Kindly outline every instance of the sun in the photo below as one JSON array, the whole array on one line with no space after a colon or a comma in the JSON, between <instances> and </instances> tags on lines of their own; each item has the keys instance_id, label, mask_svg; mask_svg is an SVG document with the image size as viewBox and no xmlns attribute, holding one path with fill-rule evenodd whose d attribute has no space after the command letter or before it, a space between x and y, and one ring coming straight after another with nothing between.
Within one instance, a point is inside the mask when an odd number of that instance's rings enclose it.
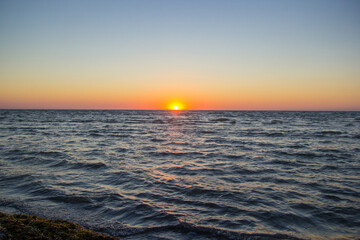
<instances>
[{"instance_id":1,"label":"sun","mask_svg":"<svg viewBox=\"0 0 360 240\"><path fill-rule=\"evenodd\" d=\"M186 105L182 102L184 101L174 100L169 102L168 101L166 108L166 109L176 111L184 110L186 109Z\"/></svg>"}]
</instances>

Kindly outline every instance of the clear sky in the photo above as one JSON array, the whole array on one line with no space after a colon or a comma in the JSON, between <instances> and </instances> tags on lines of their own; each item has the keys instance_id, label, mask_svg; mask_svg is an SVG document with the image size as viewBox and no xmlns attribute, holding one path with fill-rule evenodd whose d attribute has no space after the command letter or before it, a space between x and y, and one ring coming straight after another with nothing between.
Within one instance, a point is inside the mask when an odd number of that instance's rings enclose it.
<instances>
[{"instance_id":1,"label":"clear sky","mask_svg":"<svg viewBox=\"0 0 360 240\"><path fill-rule=\"evenodd\" d=\"M281 110L360 110L360 0L256 0L250 1L232 0L117 0L112 1L70 0L55 1L1 0L0 5L0 108L123 109L165 109L171 101L178 101L188 109Z\"/></svg>"}]
</instances>

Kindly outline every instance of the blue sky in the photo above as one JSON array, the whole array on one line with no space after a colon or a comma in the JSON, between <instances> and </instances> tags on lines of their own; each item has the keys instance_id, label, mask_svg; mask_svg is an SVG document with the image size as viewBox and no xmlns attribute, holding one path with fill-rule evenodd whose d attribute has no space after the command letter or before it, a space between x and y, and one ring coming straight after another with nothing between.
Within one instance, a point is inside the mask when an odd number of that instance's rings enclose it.
<instances>
[{"instance_id":1,"label":"blue sky","mask_svg":"<svg viewBox=\"0 0 360 240\"><path fill-rule=\"evenodd\" d=\"M0 107L21 107L21 101L34 102L34 108L42 101L47 101L45 96L35 101L31 96L57 88L75 92L66 97L74 97L79 89L83 90L82 104L86 106L86 94L98 97L100 104L87 107L142 108L142 104L133 99L143 99L149 102L151 97L147 92L152 91L158 95L169 91L177 98L183 98L188 101L201 102L194 97L197 93L188 89L198 89L202 98L209 96L209 106L215 105L219 108L247 108L243 103L248 100L248 106L255 108L302 108L309 107L306 98L312 99L318 108L351 109L360 107L360 101L354 89L359 91L360 41L360 1L325 0L299 1L286 0L262 1L136 1L29 1L5 0L0 2L0 73L2 88L8 94L0 99ZM303 102L300 95L290 99L294 105L280 104L292 96L285 95L278 100L279 91L297 91L303 92ZM256 96L266 94L253 89L268 88L270 95L261 100L275 104L256 103ZM101 103L100 98L107 93L114 96L105 103ZM254 100L250 95L245 99L235 97L237 93L243 95L253 91ZM115 99L113 89L127 97ZM56 106L61 106L61 96L50 101L58 102ZM96 88L101 89L102 94L93 94ZM338 105L333 98L339 98ZM172 97L165 94L163 99ZM179 89L177 93L169 89ZM323 98L318 100L316 93ZM28 97L21 100L20 95ZM333 103L325 104L333 99Z\"/></svg>"}]
</instances>

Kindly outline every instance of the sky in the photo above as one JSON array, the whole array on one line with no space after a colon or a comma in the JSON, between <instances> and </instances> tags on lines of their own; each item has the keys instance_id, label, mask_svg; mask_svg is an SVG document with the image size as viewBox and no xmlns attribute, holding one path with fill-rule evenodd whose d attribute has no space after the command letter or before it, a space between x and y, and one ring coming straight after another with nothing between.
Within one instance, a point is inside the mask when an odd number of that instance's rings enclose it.
<instances>
[{"instance_id":1,"label":"sky","mask_svg":"<svg viewBox=\"0 0 360 240\"><path fill-rule=\"evenodd\" d=\"M178 102L184 109L207 110L360 110L360 0L255 0L251 1L231 0L103 0L48 1L44 0L1 0L0 5L0 109L166 109L171 103Z\"/></svg>"}]
</instances>

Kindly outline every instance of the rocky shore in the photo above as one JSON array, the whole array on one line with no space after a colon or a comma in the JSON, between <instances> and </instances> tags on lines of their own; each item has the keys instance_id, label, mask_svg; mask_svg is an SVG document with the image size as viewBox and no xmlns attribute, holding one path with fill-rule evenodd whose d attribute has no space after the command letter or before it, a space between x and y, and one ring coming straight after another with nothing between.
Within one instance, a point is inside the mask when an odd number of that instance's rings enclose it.
<instances>
[{"instance_id":1,"label":"rocky shore","mask_svg":"<svg viewBox=\"0 0 360 240\"><path fill-rule=\"evenodd\" d=\"M16 214L12 215L0 212L0 239L3 240L17 239L30 240L30 239L45 240L53 239L62 240L68 239L77 240L83 239L90 240L119 240L119 238L113 237L95 232L91 230L87 229L80 225L73 223L69 221L56 219L55 220L43 218L32 215L20 214Z\"/></svg>"}]
</instances>

